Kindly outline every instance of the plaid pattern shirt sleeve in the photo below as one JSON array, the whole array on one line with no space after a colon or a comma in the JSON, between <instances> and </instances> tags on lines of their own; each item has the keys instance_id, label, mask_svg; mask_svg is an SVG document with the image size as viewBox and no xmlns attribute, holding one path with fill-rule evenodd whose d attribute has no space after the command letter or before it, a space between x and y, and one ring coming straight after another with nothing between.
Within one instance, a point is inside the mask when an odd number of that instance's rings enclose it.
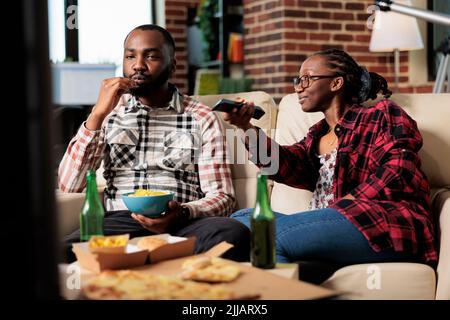
<instances>
[{"instance_id":1,"label":"plaid pattern shirt sleeve","mask_svg":"<svg viewBox=\"0 0 450 320\"><path fill-rule=\"evenodd\" d=\"M81 192L85 189L87 171L90 169L96 170L100 166L102 159L104 147L103 130L92 131L87 129L84 122L80 127L75 137L71 140L67 149L59 166L58 175L58 183L59 189L63 192Z\"/></svg>"},{"instance_id":2,"label":"plaid pattern shirt sleeve","mask_svg":"<svg viewBox=\"0 0 450 320\"><path fill-rule=\"evenodd\" d=\"M183 204L185 206L189 208L191 218L206 216L226 216L232 213L235 205L234 189L232 184L231 173L227 156L227 148L224 131L219 119L208 107L196 104L196 120L200 122L202 130L201 149L198 161L198 171L201 189L205 196L200 199Z\"/></svg>"},{"instance_id":3,"label":"plaid pattern shirt sleeve","mask_svg":"<svg viewBox=\"0 0 450 320\"><path fill-rule=\"evenodd\" d=\"M318 177L318 171L313 168L314 161L309 161L311 160L308 153L308 146L310 142L310 137L306 137L297 143L289 146L282 146L267 136L262 129L258 128L257 139L249 139L245 134L240 136L249 152L250 160L258 166L263 172L266 171L271 179L277 182L285 184L292 187L313 191ZM261 155L266 155L269 161L263 161Z\"/></svg>"}]
</instances>

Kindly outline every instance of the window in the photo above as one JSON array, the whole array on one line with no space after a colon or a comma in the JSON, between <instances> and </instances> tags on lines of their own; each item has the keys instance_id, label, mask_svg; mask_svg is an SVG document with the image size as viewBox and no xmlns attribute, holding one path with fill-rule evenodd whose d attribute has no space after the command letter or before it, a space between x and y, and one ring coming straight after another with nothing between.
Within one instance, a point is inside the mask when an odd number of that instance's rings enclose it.
<instances>
[{"instance_id":1,"label":"window","mask_svg":"<svg viewBox=\"0 0 450 320\"><path fill-rule=\"evenodd\" d=\"M135 0L131 1L115 0L78 0L79 59L80 63L113 63L121 67L123 56L123 41L130 30L139 25L144 24L151 23L151 1L147 0ZM121 72L121 68L117 72Z\"/></svg>"},{"instance_id":2,"label":"window","mask_svg":"<svg viewBox=\"0 0 450 320\"><path fill-rule=\"evenodd\" d=\"M86 118L88 110L96 100L100 83L97 78L89 77L90 81L81 81L80 76L86 77L87 69L97 69L96 77L100 77L99 72L103 70L105 66L64 65L55 63L76 60L83 64L114 63L117 67L115 71L116 76L122 76L123 42L128 32L136 26L154 21L153 16L157 16L160 22L164 19L162 1L146 0L48 0L49 38L49 59L56 64L52 68L53 101L55 108L54 118L57 128L54 148L56 164L61 159L68 143L80 125ZM75 69L72 73L58 73L58 70ZM108 75L114 74L114 70L108 69ZM151 11L157 5L156 10Z\"/></svg>"},{"instance_id":3,"label":"window","mask_svg":"<svg viewBox=\"0 0 450 320\"><path fill-rule=\"evenodd\" d=\"M150 0L134 0L130 1L116 0L77 0L77 12L78 14L76 24L78 28L78 54L80 63L113 63L117 65L117 74L121 75L122 70L123 44L124 39L129 31L135 27L142 24L152 23L152 8L154 8L154 1ZM66 28L64 0L48 0L49 16L50 59L54 62L61 62L65 60L66 56L66 38L65 36Z\"/></svg>"},{"instance_id":4,"label":"window","mask_svg":"<svg viewBox=\"0 0 450 320\"><path fill-rule=\"evenodd\" d=\"M64 61L66 56L65 47L65 31L64 27L65 23L64 18L64 0L48 0L48 8L49 30L49 57L52 62L60 62Z\"/></svg>"}]
</instances>

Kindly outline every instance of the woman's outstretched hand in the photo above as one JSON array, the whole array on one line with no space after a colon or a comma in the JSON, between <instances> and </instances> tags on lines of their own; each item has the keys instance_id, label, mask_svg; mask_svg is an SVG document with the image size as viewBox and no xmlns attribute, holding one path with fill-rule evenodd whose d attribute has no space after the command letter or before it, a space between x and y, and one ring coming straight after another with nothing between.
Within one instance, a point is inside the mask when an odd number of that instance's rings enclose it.
<instances>
[{"instance_id":1,"label":"woman's outstretched hand","mask_svg":"<svg viewBox=\"0 0 450 320\"><path fill-rule=\"evenodd\" d=\"M237 127L241 129L246 130L254 128L254 127L250 122L254 112L254 103L251 101L247 101L242 98L237 98L235 101L243 104L240 108L235 108L229 113L225 113L223 117L224 121Z\"/></svg>"}]
</instances>

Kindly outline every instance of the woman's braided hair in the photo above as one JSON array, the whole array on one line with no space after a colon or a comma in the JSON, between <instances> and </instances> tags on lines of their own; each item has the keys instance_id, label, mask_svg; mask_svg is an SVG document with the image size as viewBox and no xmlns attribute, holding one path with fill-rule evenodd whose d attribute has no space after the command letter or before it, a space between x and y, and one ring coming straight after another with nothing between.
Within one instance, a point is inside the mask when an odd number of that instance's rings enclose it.
<instances>
[{"instance_id":1,"label":"woman's braided hair","mask_svg":"<svg viewBox=\"0 0 450 320\"><path fill-rule=\"evenodd\" d=\"M345 81L344 88L344 100L351 103L361 103L367 100L376 98L378 93L380 90L385 98L389 98L392 93L388 88L387 82L383 77L376 73L367 71L366 68L359 66L352 57L342 50L334 49L327 49L329 50L319 51L312 56L321 56L325 58L330 69L337 74L343 77Z\"/></svg>"}]
</instances>

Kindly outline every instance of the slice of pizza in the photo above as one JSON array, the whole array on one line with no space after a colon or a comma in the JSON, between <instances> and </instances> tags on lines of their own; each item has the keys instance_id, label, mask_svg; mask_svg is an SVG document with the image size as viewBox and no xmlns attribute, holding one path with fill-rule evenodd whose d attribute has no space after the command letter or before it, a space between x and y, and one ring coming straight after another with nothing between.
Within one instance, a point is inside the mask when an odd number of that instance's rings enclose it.
<instances>
[{"instance_id":1,"label":"slice of pizza","mask_svg":"<svg viewBox=\"0 0 450 320\"><path fill-rule=\"evenodd\" d=\"M139 240L137 243L138 248L145 250L151 251L155 250L155 249L167 244L168 242L164 239L152 236L148 236L150 237L145 237Z\"/></svg>"},{"instance_id":2,"label":"slice of pizza","mask_svg":"<svg viewBox=\"0 0 450 320\"><path fill-rule=\"evenodd\" d=\"M157 275L146 272L142 272L126 270L121 270L117 271L105 271L89 281L83 288L83 292L88 299L105 300L161 300L180 299L184 300L195 299L209 300L228 299L232 299L236 298L232 290L224 285L218 285L188 281L173 277Z\"/></svg>"},{"instance_id":3,"label":"slice of pizza","mask_svg":"<svg viewBox=\"0 0 450 320\"><path fill-rule=\"evenodd\" d=\"M215 283L220 282L230 282L237 278L241 274L241 269L237 265L230 263L223 259L219 258L199 257L185 260L182 266L183 272L180 274L182 279L199 281Z\"/></svg>"}]
</instances>

